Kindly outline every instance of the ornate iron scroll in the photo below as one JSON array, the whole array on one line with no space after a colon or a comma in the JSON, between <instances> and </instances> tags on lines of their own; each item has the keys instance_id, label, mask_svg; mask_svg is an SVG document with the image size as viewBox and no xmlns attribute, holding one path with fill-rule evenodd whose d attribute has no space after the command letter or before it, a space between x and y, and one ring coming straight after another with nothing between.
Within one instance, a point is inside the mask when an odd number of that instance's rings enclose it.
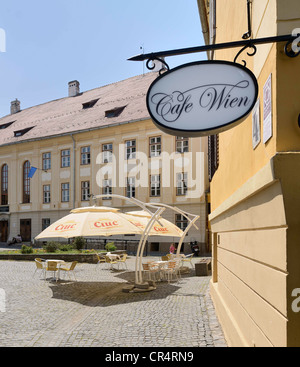
<instances>
[{"instance_id":1,"label":"ornate iron scroll","mask_svg":"<svg viewBox=\"0 0 300 367\"><path fill-rule=\"evenodd\" d=\"M298 51L294 51L293 45L294 47L296 38L292 40L289 40L286 44L284 48L284 51L287 56L291 58L294 58L300 55L300 45L297 46ZM247 52L248 57L249 56L254 56L257 52L257 48L253 42L252 38L251 40L249 40L248 44L243 47L237 54L234 60L236 64L239 57L243 52L249 48L253 50L252 52ZM245 60L242 60L243 65L246 67L247 64ZM297 36L300 37L300 35Z\"/></svg>"},{"instance_id":2,"label":"ornate iron scroll","mask_svg":"<svg viewBox=\"0 0 300 367\"><path fill-rule=\"evenodd\" d=\"M251 52L247 52L247 55L252 57L253 56L257 53L257 48L250 40L248 44L241 49L237 54L234 60L234 61L236 64L239 57L245 50L249 48L253 50L251 54ZM242 60L244 66L245 68L247 64L245 60Z\"/></svg>"},{"instance_id":3,"label":"ornate iron scroll","mask_svg":"<svg viewBox=\"0 0 300 367\"><path fill-rule=\"evenodd\" d=\"M161 58L153 56L154 57L149 58L146 63L146 67L150 70L154 70L156 66L155 61L157 61L163 64L163 66L159 71L160 76L163 72L171 70L170 69L170 68L168 64L167 64L163 58ZM151 64L152 62L152 66Z\"/></svg>"},{"instance_id":4,"label":"ornate iron scroll","mask_svg":"<svg viewBox=\"0 0 300 367\"><path fill-rule=\"evenodd\" d=\"M297 46L298 50L296 53L293 49L293 46L295 42L295 40L293 41L288 41L286 45L285 46L284 50L286 55L291 58L295 58L295 57L299 56L300 52L300 48L299 45Z\"/></svg>"}]
</instances>

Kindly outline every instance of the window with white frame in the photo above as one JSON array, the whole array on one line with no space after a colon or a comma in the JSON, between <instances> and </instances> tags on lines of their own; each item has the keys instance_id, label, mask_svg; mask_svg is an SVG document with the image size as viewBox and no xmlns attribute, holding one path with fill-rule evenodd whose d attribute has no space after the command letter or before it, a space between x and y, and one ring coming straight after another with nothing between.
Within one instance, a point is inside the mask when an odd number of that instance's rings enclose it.
<instances>
[{"instance_id":1,"label":"window with white frame","mask_svg":"<svg viewBox=\"0 0 300 367\"><path fill-rule=\"evenodd\" d=\"M185 195L187 192L187 173L177 173L176 176L176 195L179 196Z\"/></svg>"},{"instance_id":2,"label":"window with white frame","mask_svg":"<svg viewBox=\"0 0 300 367\"><path fill-rule=\"evenodd\" d=\"M127 180L126 191L126 195L128 198L135 197L135 178L133 177L128 177Z\"/></svg>"},{"instance_id":3,"label":"window with white frame","mask_svg":"<svg viewBox=\"0 0 300 367\"><path fill-rule=\"evenodd\" d=\"M44 171L46 171L51 169L51 152L47 152L49 153L43 153L42 158L43 159L42 166Z\"/></svg>"},{"instance_id":4,"label":"window with white frame","mask_svg":"<svg viewBox=\"0 0 300 367\"><path fill-rule=\"evenodd\" d=\"M81 201L89 201L90 199L90 182L88 181L84 181L82 182L81 183Z\"/></svg>"},{"instance_id":5,"label":"window with white frame","mask_svg":"<svg viewBox=\"0 0 300 367\"><path fill-rule=\"evenodd\" d=\"M104 179L103 181L102 194L105 195L109 195L106 197L101 198L104 200L109 200L111 199L112 189L112 180L110 179Z\"/></svg>"},{"instance_id":6,"label":"window with white frame","mask_svg":"<svg viewBox=\"0 0 300 367\"><path fill-rule=\"evenodd\" d=\"M153 197L159 197L161 194L161 188L160 179L160 175L151 175L150 178L150 196Z\"/></svg>"},{"instance_id":7,"label":"window with white frame","mask_svg":"<svg viewBox=\"0 0 300 367\"><path fill-rule=\"evenodd\" d=\"M152 137L149 139L149 143L150 157L156 157L161 155L161 137L159 136L157 137Z\"/></svg>"},{"instance_id":8,"label":"window with white frame","mask_svg":"<svg viewBox=\"0 0 300 367\"><path fill-rule=\"evenodd\" d=\"M91 155L90 150L90 146L85 146L87 147L82 147L81 150L81 165L89 165L90 163L90 159Z\"/></svg>"},{"instance_id":9,"label":"window with white frame","mask_svg":"<svg viewBox=\"0 0 300 367\"><path fill-rule=\"evenodd\" d=\"M127 160L131 159L135 159L136 157L136 140L129 140L125 142L126 148L126 158Z\"/></svg>"},{"instance_id":10,"label":"window with white frame","mask_svg":"<svg viewBox=\"0 0 300 367\"><path fill-rule=\"evenodd\" d=\"M70 149L66 149L61 151L61 166L62 168L69 167L70 167Z\"/></svg>"},{"instance_id":11,"label":"window with white frame","mask_svg":"<svg viewBox=\"0 0 300 367\"><path fill-rule=\"evenodd\" d=\"M107 143L109 144L103 144L102 147L102 162L105 163L109 163L113 161L113 155L112 157L113 151L113 144L111 143Z\"/></svg>"},{"instance_id":12,"label":"window with white frame","mask_svg":"<svg viewBox=\"0 0 300 367\"><path fill-rule=\"evenodd\" d=\"M181 137L176 137L176 152L179 153L184 153L189 152L189 138Z\"/></svg>"},{"instance_id":13,"label":"window with white frame","mask_svg":"<svg viewBox=\"0 0 300 367\"><path fill-rule=\"evenodd\" d=\"M176 226L180 228L184 232L188 225L188 219L182 215L180 214L175 214L175 222Z\"/></svg>"},{"instance_id":14,"label":"window with white frame","mask_svg":"<svg viewBox=\"0 0 300 367\"><path fill-rule=\"evenodd\" d=\"M69 202L70 198L70 184L68 183L63 183L61 186L61 201L64 202Z\"/></svg>"},{"instance_id":15,"label":"window with white frame","mask_svg":"<svg viewBox=\"0 0 300 367\"><path fill-rule=\"evenodd\" d=\"M44 185L43 188L43 203L50 203L51 201L51 189L50 185Z\"/></svg>"}]
</instances>

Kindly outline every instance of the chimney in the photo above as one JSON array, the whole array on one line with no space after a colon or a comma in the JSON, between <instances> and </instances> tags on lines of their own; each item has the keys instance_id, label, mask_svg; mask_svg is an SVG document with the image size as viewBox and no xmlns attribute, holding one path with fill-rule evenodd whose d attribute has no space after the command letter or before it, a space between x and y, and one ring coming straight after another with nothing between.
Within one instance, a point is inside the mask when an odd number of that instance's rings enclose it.
<instances>
[{"instance_id":1,"label":"chimney","mask_svg":"<svg viewBox=\"0 0 300 367\"><path fill-rule=\"evenodd\" d=\"M74 81L72 81L68 83L69 87L69 97L74 97L80 94L80 83L76 80Z\"/></svg>"},{"instance_id":2,"label":"chimney","mask_svg":"<svg viewBox=\"0 0 300 367\"><path fill-rule=\"evenodd\" d=\"M17 98L16 100L11 102L11 114L15 114L19 112L20 112L21 108L20 110L20 102Z\"/></svg>"}]
</instances>

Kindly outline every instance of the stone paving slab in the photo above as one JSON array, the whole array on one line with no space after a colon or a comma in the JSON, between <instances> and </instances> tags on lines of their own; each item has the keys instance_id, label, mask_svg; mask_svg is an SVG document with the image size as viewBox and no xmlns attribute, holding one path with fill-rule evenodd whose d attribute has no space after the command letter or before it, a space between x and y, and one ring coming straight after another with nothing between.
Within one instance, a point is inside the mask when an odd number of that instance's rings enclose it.
<instances>
[{"instance_id":1,"label":"stone paving slab","mask_svg":"<svg viewBox=\"0 0 300 367\"><path fill-rule=\"evenodd\" d=\"M210 277L196 277L193 271L183 276L179 282L158 282L156 291L141 293L126 293L121 290L134 278L135 257L127 259L128 271L112 271L104 265L78 264L76 275L77 281L62 280L56 283L50 280L51 274L47 274L47 281L38 273L33 277L36 267L33 262L0 261L0 287L5 293L5 311L0 309L0 347L227 347L226 343L209 294L209 285Z\"/></svg>"}]
</instances>

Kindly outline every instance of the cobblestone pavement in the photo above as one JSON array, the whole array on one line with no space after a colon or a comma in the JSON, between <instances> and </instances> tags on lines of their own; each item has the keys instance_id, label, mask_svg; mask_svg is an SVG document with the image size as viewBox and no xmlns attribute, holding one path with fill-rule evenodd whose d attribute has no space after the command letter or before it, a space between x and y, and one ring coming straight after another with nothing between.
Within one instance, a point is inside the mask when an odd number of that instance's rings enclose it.
<instances>
[{"instance_id":1,"label":"cobblestone pavement","mask_svg":"<svg viewBox=\"0 0 300 367\"><path fill-rule=\"evenodd\" d=\"M215 313L209 293L209 285L210 277L196 277L193 271L183 276L179 282L158 282L156 291L141 293L126 293L121 290L134 278L135 257L130 257L127 262L128 271L115 271L105 268L105 264L96 265L90 264L78 264L76 271L77 282L65 280L54 282L47 278L52 275L48 273L46 282L38 271L33 278L36 267L33 262L0 261L0 298L2 294L2 307L0 302L0 347L164 347L226 347L226 343Z\"/></svg>"}]
</instances>

